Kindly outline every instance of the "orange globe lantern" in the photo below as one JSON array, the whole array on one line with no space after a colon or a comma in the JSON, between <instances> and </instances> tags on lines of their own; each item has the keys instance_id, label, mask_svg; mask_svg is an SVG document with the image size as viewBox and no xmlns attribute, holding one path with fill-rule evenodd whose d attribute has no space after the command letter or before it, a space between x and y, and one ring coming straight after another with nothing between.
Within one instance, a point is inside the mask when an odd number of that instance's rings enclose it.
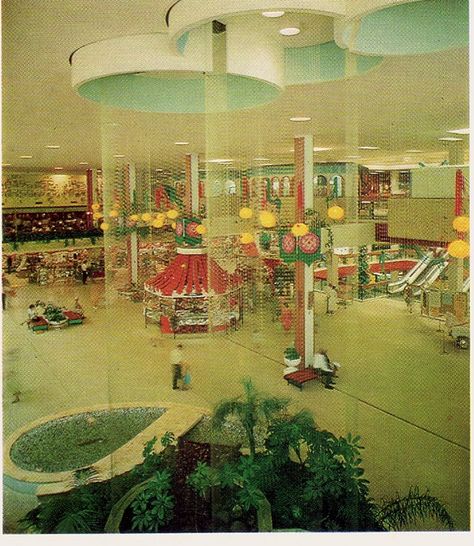
<instances>
[{"instance_id":1,"label":"orange globe lantern","mask_svg":"<svg viewBox=\"0 0 474 546\"><path fill-rule=\"evenodd\" d=\"M100 225L100 229L105 232L106 230L107 232L110 228L110 224L106 223L107 222L102 222Z\"/></svg>"},{"instance_id":2,"label":"orange globe lantern","mask_svg":"<svg viewBox=\"0 0 474 546\"><path fill-rule=\"evenodd\" d=\"M458 239L451 242L448 246L448 251L449 255L453 257L462 259L468 257L470 252L470 247L467 242L460 239Z\"/></svg>"},{"instance_id":3,"label":"orange globe lantern","mask_svg":"<svg viewBox=\"0 0 474 546\"><path fill-rule=\"evenodd\" d=\"M150 222L152 219L152 215L149 213L144 213L141 215L141 219L145 222Z\"/></svg>"},{"instance_id":4,"label":"orange globe lantern","mask_svg":"<svg viewBox=\"0 0 474 546\"><path fill-rule=\"evenodd\" d=\"M457 232L461 232L461 233L469 231L469 218L466 216L459 216L455 218L454 217L453 224L452 222L453 227Z\"/></svg>"},{"instance_id":5,"label":"orange globe lantern","mask_svg":"<svg viewBox=\"0 0 474 546\"><path fill-rule=\"evenodd\" d=\"M93 215L93 219L98 220L103 217L103 214L99 212L94 212Z\"/></svg>"},{"instance_id":6,"label":"orange globe lantern","mask_svg":"<svg viewBox=\"0 0 474 546\"><path fill-rule=\"evenodd\" d=\"M152 226L155 228L159 228L163 227L164 223L164 219L158 218L157 218L152 222Z\"/></svg>"},{"instance_id":7,"label":"orange globe lantern","mask_svg":"<svg viewBox=\"0 0 474 546\"><path fill-rule=\"evenodd\" d=\"M129 220L133 222L135 222L139 220L139 215L137 214L133 214L129 216Z\"/></svg>"},{"instance_id":8,"label":"orange globe lantern","mask_svg":"<svg viewBox=\"0 0 474 546\"><path fill-rule=\"evenodd\" d=\"M254 238L253 234L247 232L241 234L240 241L243 244L250 244L254 242Z\"/></svg>"},{"instance_id":9,"label":"orange globe lantern","mask_svg":"<svg viewBox=\"0 0 474 546\"><path fill-rule=\"evenodd\" d=\"M179 217L179 213L177 210L173 209L172 209L168 211L167 211L166 215L168 219L174 220Z\"/></svg>"},{"instance_id":10,"label":"orange globe lantern","mask_svg":"<svg viewBox=\"0 0 474 546\"><path fill-rule=\"evenodd\" d=\"M276 219L275 215L271 212L267 211L262 211L260 214L260 222L263 228L272 228L276 226Z\"/></svg>"},{"instance_id":11,"label":"orange globe lantern","mask_svg":"<svg viewBox=\"0 0 474 546\"><path fill-rule=\"evenodd\" d=\"M333 206L332 206L327 210L327 214L330 219L338 221L343 219L344 217L345 212L343 208L339 206L335 205Z\"/></svg>"},{"instance_id":12,"label":"orange globe lantern","mask_svg":"<svg viewBox=\"0 0 474 546\"><path fill-rule=\"evenodd\" d=\"M100 205L101 204L95 203L91 205L91 209L92 211L96 212L100 209Z\"/></svg>"},{"instance_id":13,"label":"orange globe lantern","mask_svg":"<svg viewBox=\"0 0 474 546\"><path fill-rule=\"evenodd\" d=\"M309 228L306 224L302 223L296 223L292 226L291 230L292 234L296 237L301 237L305 235L309 232Z\"/></svg>"},{"instance_id":14,"label":"orange globe lantern","mask_svg":"<svg viewBox=\"0 0 474 546\"><path fill-rule=\"evenodd\" d=\"M241 219L248 219L252 218L253 214L253 212L251 208L248 207L244 207L240 209L239 214L239 215Z\"/></svg>"},{"instance_id":15,"label":"orange globe lantern","mask_svg":"<svg viewBox=\"0 0 474 546\"><path fill-rule=\"evenodd\" d=\"M205 226L201 224L196 227L196 232L201 235L205 234L207 230Z\"/></svg>"},{"instance_id":16,"label":"orange globe lantern","mask_svg":"<svg viewBox=\"0 0 474 546\"><path fill-rule=\"evenodd\" d=\"M109 212L109 217L113 218L117 218L119 216L119 212L117 210L113 209Z\"/></svg>"}]
</instances>

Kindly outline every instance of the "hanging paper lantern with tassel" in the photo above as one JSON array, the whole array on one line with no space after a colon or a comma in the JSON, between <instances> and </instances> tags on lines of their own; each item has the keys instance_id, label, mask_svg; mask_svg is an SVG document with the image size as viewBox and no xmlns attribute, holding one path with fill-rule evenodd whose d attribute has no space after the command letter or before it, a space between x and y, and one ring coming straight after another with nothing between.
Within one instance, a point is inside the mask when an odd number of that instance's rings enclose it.
<instances>
[{"instance_id":1,"label":"hanging paper lantern with tassel","mask_svg":"<svg viewBox=\"0 0 474 546\"><path fill-rule=\"evenodd\" d=\"M251 208L248 207L244 207L240 209L239 214L239 215L241 219L248 219L252 218L253 214L253 212Z\"/></svg>"},{"instance_id":2,"label":"hanging paper lantern with tassel","mask_svg":"<svg viewBox=\"0 0 474 546\"><path fill-rule=\"evenodd\" d=\"M468 257L470 252L470 247L467 242L460 239L458 239L451 242L448 246L448 251L449 255L453 257L462 259Z\"/></svg>"}]
</instances>

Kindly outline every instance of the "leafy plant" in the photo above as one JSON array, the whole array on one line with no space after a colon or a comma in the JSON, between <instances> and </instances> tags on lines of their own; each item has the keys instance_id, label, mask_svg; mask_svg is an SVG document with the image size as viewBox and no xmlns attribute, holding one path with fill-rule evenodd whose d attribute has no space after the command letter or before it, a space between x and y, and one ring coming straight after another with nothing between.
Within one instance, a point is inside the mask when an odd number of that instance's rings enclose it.
<instances>
[{"instance_id":1,"label":"leafy plant","mask_svg":"<svg viewBox=\"0 0 474 546\"><path fill-rule=\"evenodd\" d=\"M154 477L148 483L145 489L139 493L131 505L133 512L132 525L132 529L142 532L156 532L170 521L173 517L174 497L170 494L171 484L171 473L166 470L161 471L157 471Z\"/></svg>"},{"instance_id":2,"label":"leafy plant","mask_svg":"<svg viewBox=\"0 0 474 546\"><path fill-rule=\"evenodd\" d=\"M284 355L286 359L291 360L296 360L301 357L300 356L298 352L294 346L289 346L291 347L286 348L284 352Z\"/></svg>"},{"instance_id":3,"label":"leafy plant","mask_svg":"<svg viewBox=\"0 0 474 546\"><path fill-rule=\"evenodd\" d=\"M48 321L53 322L60 322L65 320L65 316L60 308L52 304L48 304L45 309L44 314L45 317Z\"/></svg>"},{"instance_id":4,"label":"leafy plant","mask_svg":"<svg viewBox=\"0 0 474 546\"><path fill-rule=\"evenodd\" d=\"M243 397L239 397L222 401L215 407L212 419L213 426L218 429L222 428L228 417L232 415L236 416L242 425L244 429L248 442L251 457L255 457L256 447L255 429L258 423L263 419L269 422L272 417L286 409L289 400L271 396L264 396L257 392L251 380L247 378L243 381L244 391Z\"/></svg>"}]
</instances>

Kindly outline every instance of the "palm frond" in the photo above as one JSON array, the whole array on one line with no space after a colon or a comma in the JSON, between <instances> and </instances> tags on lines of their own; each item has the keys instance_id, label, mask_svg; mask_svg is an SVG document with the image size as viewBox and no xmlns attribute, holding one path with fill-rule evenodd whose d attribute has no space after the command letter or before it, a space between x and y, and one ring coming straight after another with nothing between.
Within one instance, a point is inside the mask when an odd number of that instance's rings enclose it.
<instances>
[{"instance_id":1,"label":"palm frond","mask_svg":"<svg viewBox=\"0 0 474 546\"><path fill-rule=\"evenodd\" d=\"M398 496L394 499L382 502L377 518L382 525L389 531L399 531L415 525L420 520L425 520L429 518L433 518L441 523L450 530L454 530L454 523L444 504L437 498L430 495L428 490L421 495L417 487L412 487L406 496L402 497Z\"/></svg>"},{"instance_id":2,"label":"palm frond","mask_svg":"<svg viewBox=\"0 0 474 546\"><path fill-rule=\"evenodd\" d=\"M239 416L243 413L244 405L242 401L236 398L234 399L224 400L220 402L215 406L211 421L211 425L213 428L220 429L225 424L226 420L229 415L239 415Z\"/></svg>"}]
</instances>

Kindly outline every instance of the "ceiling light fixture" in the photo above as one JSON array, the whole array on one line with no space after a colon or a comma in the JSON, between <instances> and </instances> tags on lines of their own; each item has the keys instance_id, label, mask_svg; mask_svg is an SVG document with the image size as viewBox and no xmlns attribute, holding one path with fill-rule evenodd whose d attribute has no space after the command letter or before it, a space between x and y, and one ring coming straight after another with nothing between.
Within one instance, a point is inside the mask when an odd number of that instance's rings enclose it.
<instances>
[{"instance_id":1,"label":"ceiling light fixture","mask_svg":"<svg viewBox=\"0 0 474 546\"><path fill-rule=\"evenodd\" d=\"M306 122L311 121L312 118L308 116L297 116L293 117L290 117L289 120L293 122Z\"/></svg>"},{"instance_id":2,"label":"ceiling light fixture","mask_svg":"<svg viewBox=\"0 0 474 546\"><path fill-rule=\"evenodd\" d=\"M12 165L9 163L4 163L3 162L2 167L7 167Z\"/></svg>"},{"instance_id":3,"label":"ceiling light fixture","mask_svg":"<svg viewBox=\"0 0 474 546\"><path fill-rule=\"evenodd\" d=\"M211 160L207 160L206 163L225 164L231 163L234 161L231 159L209 159Z\"/></svg>"},{"instance_id":4,"label":"ceiling light fixture","mask_svg":"<svg viewBox=\"0 0 474 546\"><path fill-rule=\"evenodd\" d=\"M157 168L156 167L155 172L163 172L163 169L159 168Z\"/></svg>"},{"instance_id":5,"label":"ceiling light fixture","mask_svg":"<svg viewBox=\"0 0 474 546\"><path fill-rule=\"evenodd\" d=\"M446 132L451 133L465 135L471 134L470 133L470 129L468 128L464 128L462 129L449 130Z\"/></svg>"},{"instance_id":6,"label":"ceiling light fixture","mask_svg":"<svg viewBox=\"0 0 474 546\"><path fill-rule=\"evenodd\" d=\"M296 27L286 27L288 28L283 28L279 30L279 33L284 36L293 36L297 35L301 32L300 28Z\"/></svg>"},{"instance_id":7,"label":"ceiling light fixture","mask_svg":"<svg viewBox=\"0 0 474 546\"><path fill-rule=\"evenodd\" d=\"M45 148L50 149L58 149L61 147L58 145L46 145Z\"/></svg>"},{"instance_id":8,"label":"ceiling light fixture","mask_svg":"<svg viewBox=\"0 0 474 546\"><path fill-rule=\"evenodd\" d=\"M314 147L313 150L315 152L320 152L332 150L334 148L328 147Z\"/></svg>"},{"instance_id":9,"label":"ceiling light fixture","mask_svg":"<svg viewBox=\"0 0 474 546\"><path fill-rule=\"evenodd\" d=\"M63 170L63 167L62 167L56 166L58 167L54 167L54 170Z\"/></svg>"},{"instance_id":10,"label":"ceiling light fixture","mask_svg":"<svg viewBox=\"0 0 474 546\"><path fill-rule=\"evenodd\" d=\"M359 146L358 149L363 150L378 150L381 148L374 146Z\"/></svg>"},{"instance_id":11,"label":"ceiling light fixture","mask_svg":"<svg viewBox=\"0 0 474 546\"><path fill-rule=\"evenodd\" d=\"M21 155L20 158L23 159L30 159L34 156L30 155Z\"/></svg>"},{"instance_id":12,"label":"ceiling light fixture","mask_svg":"<svg viewBox=\"0 0 474 546\"><path fill-rule=\"evenodd\" d=\"M410 150L406 150L405 154L406 153L421 153L424 151L416 149L412 149Z\"/></svg>"},{"instance_id":13,"label":"ceiling light fixture","mask_svg":"<svg viewBox=\"0 0 474 546\"><path fill-rule=\"evenodd\" d=\"M88 165L88 162L79 162L79 165Z\"/></svg>"},{"instance_id":14,"label":"ceiling light fixture","mask_svg":"<svg viewBox=\"0 0 474 546\"><path fill-rule=\"evenodd\" d=\"M259 157L255 158L254 157L253 161L270 161L269 158Z\"/></svg>"},{"instance_id":15,"label":"ceiling light fixture","mask_svg":"<svg viewBox=\"0 0 474 546\"><path fill-rule=\"evenodd\" d=\"M349 155L348 154L347 159L359 159L363 156L357 155Z\"/></svg>"},{"instance_id":16,"label":"ceiling light fixture","mask_svg":"<svg viewBox=\"0 0 474 546\"><path fill-rule=\"evenodd\" d=\"M183 141L179 141L174 143L176 144L174 145L182 146L189 145L189 142Z\"/></svg>"},{"instance_id":17,"label":"ceiling light fixture","mask_svg":"<svg viewBox=\"0 0 474 546\"><path fill-rule=\"evenodd\" d=\"M443 137L438 139L439 141L454 142L459 141L463 141L463 139L462 138L452 137Z\"/></svg>"},{"instance_id":18,"label":"ceiling light fixture","mask_svg":"<svg viewBox=\"0 0 474 546\"><path fill-rule=\"evenodd\" d=\"M125 155L121 154L114 154L114 156L112 157L119 158L125 158Z\"/></svg>"},{"instance_id":19,"label":"ceiling light fixture","mask_svg":"<svg viewBox=\"0 0 474 546\"><path fill-rule=\"evenodd\" d=\"M262 15L263 16L269 18L277 18L283 16L285 12L283 11L266 11L261 13Z\"/></svg>"}]
</instances>

